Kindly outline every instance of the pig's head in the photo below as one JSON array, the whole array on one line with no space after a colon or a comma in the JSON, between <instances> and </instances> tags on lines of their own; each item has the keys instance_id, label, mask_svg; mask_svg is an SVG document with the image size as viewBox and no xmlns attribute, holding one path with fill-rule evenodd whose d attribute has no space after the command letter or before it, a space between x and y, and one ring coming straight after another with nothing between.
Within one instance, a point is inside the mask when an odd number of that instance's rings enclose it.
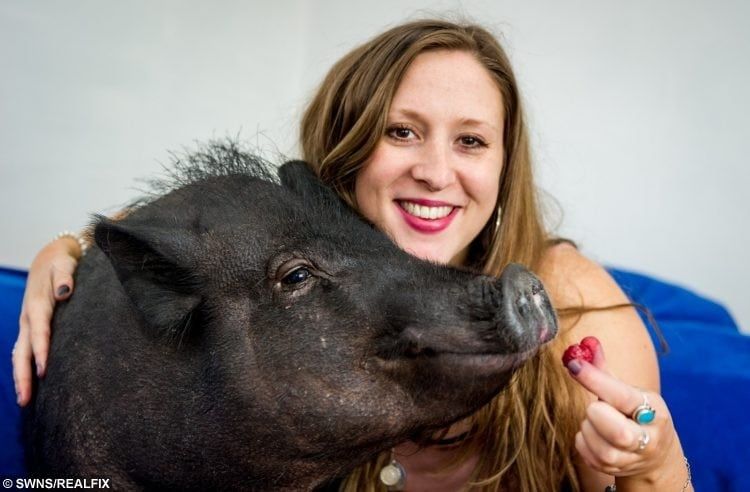
<instances>
[{"instance_id":1,"label":"pig's head","mask_svg":"<svg viewBox=\"0 0 750 492\"><path fill-rule=\"evenodd\" d=\"M338 473L417 433L443 427L477 410L506 386L514 371L556 333L557 325L550 303L539 281L521 266L510 265L499 279L421 261L400 250L389 239L356 216L300 162L283 165L280 184L250 174L226 173L199 179L141 207L119 222L101 219L95 229L96 243L108 256L126 292L143 319L147 343L172 345L180 363L164 361L162 371L168 383L170 370L195 373L196 386L185 388L185 398L213 398L210 407L228 421L225 438L236 463L254 462L264 474L286 465L288 478L299 472L317 481L332 473ZM263 460L248 458L262 451Z\"/></svg>"}]
</instances>

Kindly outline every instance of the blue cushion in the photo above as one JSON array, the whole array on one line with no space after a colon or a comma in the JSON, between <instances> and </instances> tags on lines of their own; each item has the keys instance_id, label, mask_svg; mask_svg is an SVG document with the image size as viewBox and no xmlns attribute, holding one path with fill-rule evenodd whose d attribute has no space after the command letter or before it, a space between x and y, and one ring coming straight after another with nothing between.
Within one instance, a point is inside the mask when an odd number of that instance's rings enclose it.
<instances>
[{"instance_id":1,"label":"blue cushion","mask_svg":"<svg viewBox=\"0 0 750 492\"><path fill-rule=\"evenodd\" d=\"M746 409L750 407L750 337L741 334L728 312L720 305L680 287L632 272L610 269L611 274L633 301L649 308L669 345L671 351L660 356L663 396L669 405L686 454L690 461L696 490L729 492L740 491L741 479L750 460L750 429ZM0 452L0 477L23 476L23 447L20 443L20 412L15 402L10 353L17 334L20 308L26 276L25 272L0 268L0 393ZM657 344L656 334L650 325L652 336Z\"/></svg>"},{"instance_id":2,"label":"blue cushion","mask_svg":"<svg viewBox=\"0 0 750 492\"><path fill-rule=\"evenodd\" d=\"M0 448L0 478L17 477L24 475L23 449L20 440L20 410L16 403L16 398L12 375L11 351L18 333L18 322L20 314L20 310L26 278L26 273L22 271L0 268L0 443L4 443Z\"/></svg>"},{"instance_id":3,"label":"blue cushion","mask_svg":"<svg viewBox=\"0 0 750 492\"><path fill-rule=\"evenodd\" d=\"M685 453L691 464L694 487L699 491L715 491L730 492L744 490L748 487L741 480L750 464L750 423L747 410L750 406L750 337L739 332L737 325L724 307L683 288L632 272L610 269L611 274L633 302L644 305L650 310L669 346L669 351L659 357L662 385L662 395L668 404ZM658 342L654 329L643 316L657 348Z\"/></svg>"}]
</instances>

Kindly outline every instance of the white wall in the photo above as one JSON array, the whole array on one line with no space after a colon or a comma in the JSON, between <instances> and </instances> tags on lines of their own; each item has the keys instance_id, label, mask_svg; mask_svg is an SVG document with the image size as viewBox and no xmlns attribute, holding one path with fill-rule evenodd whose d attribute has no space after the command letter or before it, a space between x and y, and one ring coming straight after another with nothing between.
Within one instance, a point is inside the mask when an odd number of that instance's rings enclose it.
<instances>
[{"instance_id":1,"label":"white wall","mask_svg":"<svg viewBox=\"0 0 750 492\"><path fill-rule=\"evenodd\" d=\"M27 267L36 251L60 229L83 227L92 212L111 212L137 194L135 178L153 176L168 159L168 152L207 138L239 134L270 150L295 155L296 126L305 102L329 66L348 49L391 24L429 14L459 13L478 20L499 34L515 63L529 111L541 186L555 197L564 212L559 232L578 241L588 255L604 263L638 270L685 285L726 304L745 329L750 331L748 231L750 168L750 32L745 25L750 16L750 3L739 1L508 1L320 1L248 2L244 1L36 2L9 0L0 3L0 264Z\"/></svg>"}]
</instances>

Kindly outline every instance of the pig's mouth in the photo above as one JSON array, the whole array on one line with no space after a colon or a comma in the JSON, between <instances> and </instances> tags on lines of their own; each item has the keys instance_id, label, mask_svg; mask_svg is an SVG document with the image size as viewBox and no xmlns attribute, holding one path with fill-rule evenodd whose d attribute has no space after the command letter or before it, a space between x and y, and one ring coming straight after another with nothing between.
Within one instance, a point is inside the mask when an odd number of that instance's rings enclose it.
<instances>
[{"instance_id":1,"label":"pig's mouth","mask_svg":"<svg viewBox=\"0 0 750 492\"><path fill-rule=\"evenodd\" d=\"M538 351L536 347L526 351L512 354L478 353L442 352L431 356L436 363L455 369L470 370L477 375L482 374L492 374L513 371L517 369Z\"/></svg>"},{"instance_id":2,"label":"pig's mouth","mask_svg":"<svg viewBox=\"0 0 750 492\"><path fill-rule=\"evenodd\" d=\"M465 374L469 372L475 377L490 376L512 372L521 366L537 352L539 347L534 347L527 350L513 353L477 352L438 351L428 348L423 348L417 353L406 353L396 357L377 357L386 369L397 369L405 364L430 367L430 372L440 372L446 374Z\"/></svg>"},{"instance_id":3,"label":"pig's mouth","mask_svg":"<svg viewBox=\"0 0 750 492\"><path fill-rule=\"evenodd\" d=\"M468 371L477 376L490 375L515 371L537 352L538 346L522 352L505 354L481 352L477 353L469 352L433 352L426 350L412 358L418 363L421 361L440 366L446 371Z\"/></svg>"}]
</instances>

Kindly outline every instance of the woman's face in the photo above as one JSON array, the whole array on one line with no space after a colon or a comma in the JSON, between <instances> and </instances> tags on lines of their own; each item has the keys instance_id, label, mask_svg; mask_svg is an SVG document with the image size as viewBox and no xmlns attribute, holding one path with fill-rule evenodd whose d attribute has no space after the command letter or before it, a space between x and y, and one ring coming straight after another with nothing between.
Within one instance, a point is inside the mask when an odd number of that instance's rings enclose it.
<instances>
[{"instance_id":1,"label":"woman's face","mask_svg":"<svg viewBox=\"0 0 750 492\"><path fill-rule=\"evenodd\" d=\"M441 50L421 54L412 62L394 96L389 112L386 134L382 136L373 154L358 173L355 188L357 202L361 213L387 234L403 249L420 258L455 265L463 263L470 243L480 232L492 215L498 197L499 179L504 157L503 136L504 109L500 91L490 74L470 53Z\"/></svg>"}]
</instances>

